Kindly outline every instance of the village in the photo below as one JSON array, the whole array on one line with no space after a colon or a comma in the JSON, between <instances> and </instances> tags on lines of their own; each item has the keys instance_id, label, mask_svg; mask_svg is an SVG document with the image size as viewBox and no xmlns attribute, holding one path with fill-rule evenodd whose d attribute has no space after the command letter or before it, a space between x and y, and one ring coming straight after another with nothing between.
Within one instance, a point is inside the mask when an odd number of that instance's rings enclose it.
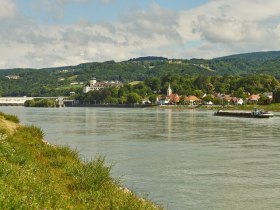
<instances>
[{"instance_id":1,"label":"village","mask_svg":"<svg viewBox=\"0 0 280 210\"><path fill-rule=\"evenodd\" d=\"M244 98L235 97L229 94L216 93L210 94L203 93L201 97L194 95L183 96L173 92L170 82L165 94L156 95L156 97L153 101L150 97L140 98L142 99L136 103L139 104L143 104L166 105L187 105L191 106L206 105L210 106L213 105L235 105L266 104L270 104L273 100L273 92L267 92L255 94L246 93ZM83 89L83 93L87 94L91 91L99 91L103 89L113 87L118 88L123 87L124 84L119 81L111 81L97 82L97 79L93 76L90 80L89 85L86 85Z\"/></svg>"},{"instance_id":2,"label":"village","mask_svg":"<svg viewBox=\"0 0 280 210\"><path fill-rule=\"evenodd\" d=\"M260 94L249 94L248 92L248 97L245 99L236 97L226 94L217 93L209 95L205 94L200 98L194 95L186 96L184 97L172 92L170 85L169 85L166 96L164 95L159 95L157 98L157 104L162 105L175 105L177 104L194 106L199 105L239 105L254 104L258 104L259 101L262 95L266 97L267 97L267 103L271 103L273 99L273 94L272 92L268 92ZM144 101L144 103L149 103L149 101Z\"/></svg>"}]
</instances>

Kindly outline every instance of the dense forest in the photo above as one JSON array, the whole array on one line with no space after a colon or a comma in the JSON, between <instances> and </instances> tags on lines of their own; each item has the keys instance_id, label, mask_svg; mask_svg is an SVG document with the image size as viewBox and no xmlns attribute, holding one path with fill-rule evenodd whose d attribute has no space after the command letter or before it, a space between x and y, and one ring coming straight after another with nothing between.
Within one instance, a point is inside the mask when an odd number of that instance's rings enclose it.
<instances>
[{"instance_id":1,"label":"dense forest","mask_svg":"<svg viewBox=\"0 0 280 210\"><path fill-rule=\"evenodd\" d=\"M169 59L161 57L155 57L151 56L147 57L136 58L121 62L109 61L100 63L96 62L80 64L76 66L68 66L55 68L35 69L12 69L0 70L0 96L67 96L74 92L80 94L82 93L82 87L88 83L93 74L99 81L112 80L117 80L126 84L133 81L145 81L151 78L158 78L161 80L168 77L176 77L181 79L175 82L171 81L175 91L184 94L189 94L190 90L199 89L204 91L203 87L199 87L198 84L191 86L185 81L180 81L184 78L192 78L188 80L193 80L204 77L204 79L200 79L200 86L213 85L216 91L226 92L227 91L237 91L238 87L233 85L229 88L215 82L216 78L243 78L244 82L243 87L250 92L254 92L255 89L261 89L251 80L261 74L269 75L275 79L280 79L280 52L275 52L265 52L241 54L212 59L208 60L204 59ZM15 79L8 78L11 74L19 77ZM166 84L161 82L161 89L164 89ZM266 78L270 76L259 76L259 78ZM253 84L247 87L249 83ZM211 83L207 82L211 79ZM270 90L270 87L266 89Z\"/></svg>"}]
</instances>

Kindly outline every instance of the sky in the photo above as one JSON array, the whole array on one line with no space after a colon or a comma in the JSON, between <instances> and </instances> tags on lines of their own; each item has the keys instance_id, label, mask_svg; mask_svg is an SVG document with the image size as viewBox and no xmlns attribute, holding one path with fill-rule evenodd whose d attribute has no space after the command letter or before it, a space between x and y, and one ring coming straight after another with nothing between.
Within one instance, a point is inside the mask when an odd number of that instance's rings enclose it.
<instances>
[{"instance_id":1,"label":"sky","mask_svg":"<svg viewBox=\"0 0 280 210\"><path fill-rule=\"evenodd\" d=\"M0 0L0 69L17 68L40 68L73 65L88 62L101 62L110 60L121 61L143 56L161 56L180 59L201 58L208 59L221 56L250 52L280 50L280 0L275 0Z\"/></svg>"}]
</instances>

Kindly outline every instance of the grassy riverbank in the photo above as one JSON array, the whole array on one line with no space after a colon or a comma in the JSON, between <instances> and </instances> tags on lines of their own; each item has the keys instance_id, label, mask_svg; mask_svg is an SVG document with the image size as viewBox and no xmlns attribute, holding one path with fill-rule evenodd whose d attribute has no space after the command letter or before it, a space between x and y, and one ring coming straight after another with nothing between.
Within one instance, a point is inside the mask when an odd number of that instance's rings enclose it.
<instances>
[{"instance_id":1,"label":"grassy riverbank","mask_svg":"<svg viewBox=\"0 0 280 210\"><path fill-rule=\"evenodd\" d=\"M81 161L77 152L65 147L53 146L48 144L43 141L43 131L39 128L35 126L21 126L17 123L16 116L6 115L0 112L0 161L1 165L0 170L0 209L138 209L159 209L155 205L148 201L141 199L133 193L126 189L121 188L119 182L111 177L111 166L106 165L102 157L90 162L85 162Z\"/></svg>"}]
</instances>

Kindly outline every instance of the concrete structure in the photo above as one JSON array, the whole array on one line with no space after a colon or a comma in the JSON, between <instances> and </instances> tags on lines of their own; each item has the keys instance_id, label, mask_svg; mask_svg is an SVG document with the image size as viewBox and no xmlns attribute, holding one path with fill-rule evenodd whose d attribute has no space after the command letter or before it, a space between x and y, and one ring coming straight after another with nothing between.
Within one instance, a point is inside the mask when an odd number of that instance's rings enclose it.
<instances>
[{"instance_id":1,"label":"concrete structure","mask_svg":"<svg viewBox=\"0 0 280 210\"><path fill-rule=\"evenodd\" d=\"M67 97L29 97L23 96L25 97L0 97L0 106L24 106L24 104L27 100L42 99L55 99L58 107L62 107L66 106L64 104L65 99L67 99Z\"/></svg>"},{"instance_id":2,"label":"concrete structure","mask_svg":"<svg viewBox=\"0 0 280 210\"><path fill-rule=\"evenodd\" d=\"M23 106L25 101L29 100L33 100L35 98L31 97L0 97L0 106Z\"/></svg>"}]
</instances>

